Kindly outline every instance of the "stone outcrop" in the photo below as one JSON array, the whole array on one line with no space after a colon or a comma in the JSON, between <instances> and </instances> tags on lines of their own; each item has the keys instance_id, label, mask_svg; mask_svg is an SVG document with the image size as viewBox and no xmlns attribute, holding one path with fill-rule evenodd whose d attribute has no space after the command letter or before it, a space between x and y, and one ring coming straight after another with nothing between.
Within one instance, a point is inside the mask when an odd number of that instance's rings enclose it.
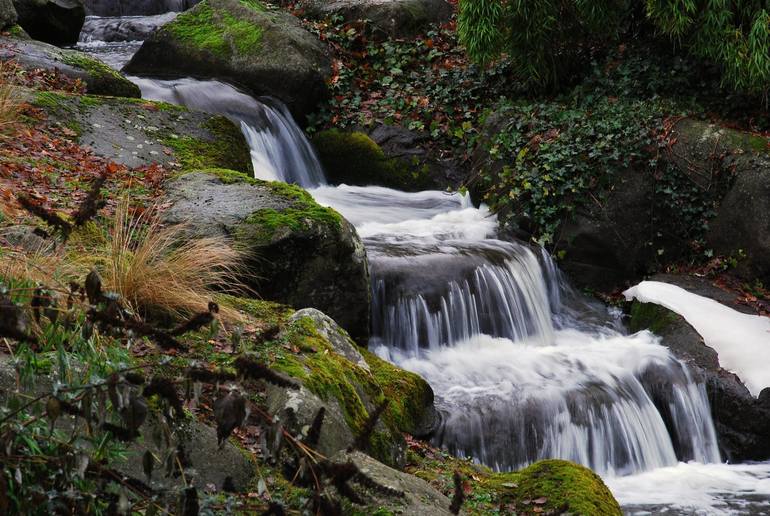
<instances>
[{"instance_id":1,"label":"stone outcrop","mask_svg":"<svg viewBox=\"0 0 770 516\"><path fill-rule=\"evenodd\" d=\"M185 175L167 185L167 201L172 204L166 215L168 222L188 222L193 235L224 234L230 236L246 255L242 277L261 297L286 303L297 308L316 308L331 316L359 342L364 343L368 339L370 295L368 265L363 245L354 228L334 210L320 206L301 188L291 185L254 180L244 175L225 171L204 171Z\"/></svg>"},{"instance_id":2,"label":"stone outcrop","mask_svg":"<svg viewBox=\"0 0 770 516\"><path fill-rule=\"evenodd\" d=\"M32 38L56 45L67 45L76 43L85 19L85 8L81 0L12 0L18 15L18 23Z\"/></svg>"},{"instance_id":3,"label":"stone outcrop","mask_svg":"<svg viewBox=\"0 0 770 516\"><path fill-rule=\"evenodd\" d=\"M256 95L268 95L279 99L287 105L294 116L301 120L316 108L317 103L327 94L326 80L331 72L325 46L317 37L304 29L296 18L285 12L270 10L259 1L219 0L205 0L192 9L179 15L174 21L165 25L145 42L126 67L126 71L133 74L163 77L181 77L190 76L225 80L241 87Z\"/></svg>"},{"instance_id":4,"label":"stone outcrop","mask_svg":"<svg viewBox=\"0 0 770 516\"><path fill-rule=\"evenodd\" d=\"M100 60L79 51L68 49L62 49L50 44L35 40L0 36L0 60L14 60L26 69L54 69L71 78L82 80L89 94L137 98L141 96L140 89L135 84Z\"/></svg>"}]
</instances>

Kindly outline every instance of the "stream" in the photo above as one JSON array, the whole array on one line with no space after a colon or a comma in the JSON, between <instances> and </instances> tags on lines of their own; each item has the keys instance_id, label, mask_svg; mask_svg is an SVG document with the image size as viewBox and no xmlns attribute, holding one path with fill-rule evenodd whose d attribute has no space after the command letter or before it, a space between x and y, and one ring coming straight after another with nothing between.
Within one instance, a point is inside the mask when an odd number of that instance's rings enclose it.
<instances>
[{"instance_id":1,"label":"stream","mask_svg":"<svg viewBox=\"0 0 770 516\"><path fill-rule=\"evenodd\" d=\"M544 458L563 458L586 465L602 476L627 514L770 514L770 463L727 465L721 460L706 392L651 332L626 334L618 313L573 291L545 251L520 243L498 240L497 221L485 206L475 206L467 195L434 191L407 193L380 187L329 186L309 141L282 104L272 99L255 99L226 84L185 78L170 80L130 77L142 90L143 96L227 116L239 124L250 146L256 177L296 183L307 189L320 204L335 208L355 226L366 246L372 277L372 336L369 347L380 356L425 378L435 391L437 407L444 416L433 442L460 457L470 457L499 471L517 469ZM125 64L147 34L176 15L171 13L148 17L88 18L78 47L119 69Z\"/></svg>"}]
</instances>

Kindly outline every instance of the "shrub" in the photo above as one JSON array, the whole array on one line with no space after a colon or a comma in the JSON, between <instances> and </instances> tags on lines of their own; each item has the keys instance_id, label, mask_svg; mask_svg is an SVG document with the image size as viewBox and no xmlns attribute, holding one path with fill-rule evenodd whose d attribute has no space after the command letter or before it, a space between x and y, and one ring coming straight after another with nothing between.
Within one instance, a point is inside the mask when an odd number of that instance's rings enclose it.
<instances>
[{"instance_id":1,"label":"shrub","mask_svg":"<svg viewBox=\"0 0 770 516\"><path fill-rule=\"evenodd\" d=\"M606 0L590 2L583 0L519 0L507 2L496 0L460 0L458 31L470 55L478 61L487 62L505 53L509 54L523 76L536 83L554 85L568 77L570 70L568 66L580 53L594 47L597 42L616 39L621 27L634 20L634 4L623 0ZM693 55L720 67L725 85L742 92L766 95L770 82L770 16L767 2L740 0L732 2L697 0L647 0L644 16L658 34L669 38Z\"/></svg>"}]
</instances>

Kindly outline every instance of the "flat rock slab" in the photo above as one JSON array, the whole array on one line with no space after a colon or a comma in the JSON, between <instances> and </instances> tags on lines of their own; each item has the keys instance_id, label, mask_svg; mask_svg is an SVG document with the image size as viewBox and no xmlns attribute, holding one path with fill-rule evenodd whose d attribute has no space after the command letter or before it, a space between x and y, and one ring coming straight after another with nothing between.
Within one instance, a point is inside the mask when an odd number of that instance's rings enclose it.
<instances>
[{"instance_id":1,"label":"flat rock slab","mask_svg":"<svg viewBox=\"0 0 770 516\"><path fill-rule=\"evenodd\" d=\"M42 93L32 99L32 103L46 110L49 117L78 134L79 144L91 147L95 153L116 162L132 167L154 164L186 167L191 161L198 162L205 166L229 168L251 173L251 162L248 147L239 129L226 118L163 103L105 97L78 96L49 93Z\"/></svg>"},{"instance_id":2,"label":"flat rock slab","mask_svg":"<svg viewBox=\"0 0 770 516\"><path fill-rule=\"evenodd\" d=\"M139 98L141 94L139 87L101 61L76 50L64 49L37 40L0 36L0 61L13 60L19 63L23 67L29 69L56 69L61 73L73 79L79 79L85 83L87 92L92 94Z\"/></svg>"}]
</instances>

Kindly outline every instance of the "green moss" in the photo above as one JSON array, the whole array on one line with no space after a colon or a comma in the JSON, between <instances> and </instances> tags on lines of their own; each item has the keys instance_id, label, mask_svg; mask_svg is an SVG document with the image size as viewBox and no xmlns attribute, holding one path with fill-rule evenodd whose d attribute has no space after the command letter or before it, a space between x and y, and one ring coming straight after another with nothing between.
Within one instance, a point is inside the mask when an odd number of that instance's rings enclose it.
<instances>
[{"instance_id":1,"label":"green moss","mask_svg":"<svg viewBox=\"0 0 770 516\"><path fill-rule=\"evenodd\" d=\"M36 92L32 102L35 106L44 108L55 109L60 109L68 107L68 102L72 97L68 95L50 91L39 91L41 92Z\"/></svg>"},{"instance_id":2,"label":"green moss","mask_svg":"<svg viewBox=\"0 0 770 516\"><path fill-rule=\"evenodd\" d=\"M342 183L356 185L378 185L407 190L420 190L433 186L426 166L421 165L418 159L411 160L403 160L386 157L382 149L370 138L362 132L343 132L335 129L320 132L312 139L329 179L334 183Z\"/></svg>"},{"instance_id":3,"label":"green moss","mask_svg":"<svg viewBox=\"0 0 770 516\"><path fill-rule=\"evenodd\" d=\"M260 184L256 179L250 177L243 173L227 169L217 168L212 169L206 169L194 172L199 172L215 176L224 184L230 185L231 184L240 184L244 183L254 185Z\"/></svg>"},{"instance_id":4,"label":"green moss","mask_svg":"<svg viewBox=\"0 0 770 516\"><path fill-rule=\"evenodd\" d=\"M11 36L19 39L23 39L27 40L31 38L26 32L20 25L16 24L7 29L7 31Z\"/></svg>"},{"instance_id":5,"label":"green moss","mask_svg":"<svg viewBox=\"0 0 770 516\"><path fill-rule=\"evenodd\" d=\"M567 461L559 460L545 460L536 463L516 473L498 474L488 477L486 485L503 494L504 503L513 505L520 514L535 514L539 512L548 513L554 511L588 516L601 515L606 516L621 515L620 507L600 477L587 468ZM536 504L531 501L545 498L544 504Z\"/></svg>"},{"instance_id":6,"label":"green moss","mask_svg":"<svg viewBox=\"0 0 770 516\"><path fill-rule=\"evenodd\" d=\"M272 325L283 324L294 310L289 307L273 302L256 299L239 297L231 295L222 294L217 298L217 302L222 305L230 306L260 320L264 321Z\"/></svg>"},{"instance_id":7,"label":"green moss","mask_svg":"<svg viewBox=\"0 0 770 516\"><path fill-rule=\"evenodd\" d=\"M162 139L162 143L174 150L176 159L181 165L183 171L221 168L239 171L250 176L253 172L250 154L239 129L229 120L222 116L215 116L208 120L204 126L214 137L210 140L206 140L189 136L181 136L169 135Z\"/></svg>"},{"instance_id":8,"label":"green moss","mask_svg":"<svg viewBox=\"0 0 770 516\"><path fill-rule=\"evenodd\" d=\"M226 11L214 8L206 0L194 8L180 15L172 22L165 26L163 30L171 33L184 44L219 57L226 57L231 55L235 52L242 54L254 53L261 48L263 28L246 18L237 17ZM242 5L254 11L260 12L266 10L262 4L254 0L240 0Z\"/></svg>"},{"instance_id":9,"label":"green moss","mask_svg":"<svg viewBox=\"0 0 770 516\"><path fill-rule=\"evenodd\" d=\"M141 92L138 86L127 79L117 71L107 65L103 62L76 51L67 51L62 58L62 62L68 65L79 68L87 72L90 76L86 81L90 93L105 94L123 97L141 97Z\"/></svg>"},{"instance_id":10,"label":"green moss","mask_svg":"<svg viewBox=\"0 0 770 516\"><path fill-rule=\"evenodd\" d=\"M270 243L276 233L282 229L287 229L297 232L305 232L317 227L326 227L338 232L342 227L342 217L335 210L318 205L307 192L296 186L275 182L265 183L273 193L288 200L288 206L283 210L269 209L260 209L249 215L241 225L237 232L238 240L254 245L264 245Z\"/></svg>"},{"instance_id":11,"label":"green moss","mask_svg":"<svg viewBox=\"0 0 770 516\"><path fill-rule=\"evenodd\" d=\"M632 332L636 332L644 330L649 330L656 334L661 335L669 325L678 320L678 316L669 310L659 305L652 303L642 303L638 301L634 301L631 306L630 313L630 321L629 325Z\"/></svg>"},{"instance_id":12,"label":"green moss","mask_svg":"<svg viewBox=\"0 0 770 516\"><path fill-rule=\"evenodd\" d=\"M585 467L564 460L547 460L538 462L518 472L494 473L487 467L475 464L470 459L459 459L445 452L426 447L410 450L407 455L407 472L423 479L448 496L453 492L453 475L456 470L466 481L470 491L466 496L463 512L470 515L507 514L529 515L538 514L562 514L615 516L621 514L618 504L600 477ZM533 503L536 499L544 503Z\"/></svg>"},{"instance_id":13,"label":"green moss","mask_svg":"<svg viewBox=\"0 0 770 516\"><path fill-rule=\"evenodd\" d=\"M386 398L391 400L387 415L401 432L414 433L420 426L420 418L425 412L425 407L432 404L434 397L433 391L425 380L418 375L401 369L378 357L367 350L360 349L374 377L376 382L383 391Z\"/></svg>"}]
</instances>

